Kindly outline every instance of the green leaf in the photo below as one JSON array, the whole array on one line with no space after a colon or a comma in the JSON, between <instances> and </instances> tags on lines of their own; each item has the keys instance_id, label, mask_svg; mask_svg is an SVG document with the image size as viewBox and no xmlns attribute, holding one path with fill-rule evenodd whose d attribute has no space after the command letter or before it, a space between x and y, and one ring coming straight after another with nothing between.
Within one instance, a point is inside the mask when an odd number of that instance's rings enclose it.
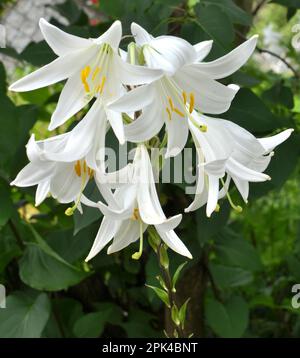
<instances>
[{"instance_id":1,"label":"green leaf","mask_svg":"<svg viewBox=\"0 0 300 358\"><path fill-rule=\"evenodd\" d=\"M253 280L253 276L251 272L238 267L232 267L214 263L210 263L209 268L211 272L215 282L218 287L223 288L235 287L242 286L248 284Z\"/></svg>"},{"instance_id":2,"label":"green leaf","mask_svg":"<svg viewBox=\"0 0 300 358\"><path fill-rule=\"evenodd\" d=\"M215 5L219 7L227 14L234 24L235 23L245 25L250 25L252 21L252 16L236 5L233 0L201 0L201 3L204 4L211 5Z\"/></svg>"},{"instance_id":3,"label":"green leaf","mask_svg":"<svg viewBox=\"0 0 300 358\"><path fill-rule=\"evenodd\" d=\"M187 306L190 300L190 298L188 298L181 307L179 311L179 312L178 316L183 328L184 328L184 325L186 317Z\"/></svg>"},{"instance_id":4,"label":"green leaf","mask_svg":"<svg viewBox=\"0 0 300 358\"><path fill-rule=\"evenodd\" d=\"M215 213L209 218L206 216L205 207L201 208L196 211L197 235L197 239L201 245L202 245L213 237L214 235L218 234L227 223L230 213L230 206L227 201L223 202L220 202L220 208L219 212Z\"/></svg>"},{"instance_id":5,"label":"green leaf","mask_svg":"<svg viewBox=\"0 0 300 358\"><path fill-rule=\"evenodd\" d=\"M293 93L289 87L285 86L284 86L281 82L276 84L269 89L264 92L262 96L263 99L269 102L274 105L276 105L280 104L283 106L287 107L288 109L292 109L294 108L294 104Z\"/></svg>"},{"instance_id":6,"label":"green leaf","mask_svg":"<svg viewBox=\"0 0 300 358\"><path fill-rule=\"evenodd\" d=\"M0 309L0 338L37 338L41 337L42 332L48 320L50 313L50 303L46 294L42 293L35 297L29 296L24 293L18 292L7 297L5 309Z\"/></svg>"},{"instance_id":7,"label":"green leaf","mask_svg":"<svg viewBox=\"0 0 300 358\"><path fill-rule=\"evenodd\" d=\"M234 99L230 108L226 113L221 116L224 118L234 122L243 127L251 132L263 132L272 130L280 126L280 122L266 106L258 96L248 89L244 88L239 91Z\"/></svg>"},{"instance_id":8,"label":"green leaf","mask_svg":"<svg viewBox=\"0 0 300 358\"><path fill-rule=\"evenodd\" d=\"M177 326L181 325L180 324L179 313L178 309L176 305L173 305L171 309L171 316L172 320L175 324Z\"/></svg>"},{"instance_id":9,"label":"green leaf","mask_svg":"<svg viewBox=\"0 0 300 358\"><path fill-rule=\"evenodd\" d=\"M258 253L252 245L247 241L241 237L235 237L231 235L220 235L220 239L216 243L216 250L218 259L224 264L239 267L246 270L254 271L258 271L262 269L262 264Z\"/></svg>"},{"instance_id":10,"label":"green leaf","mask_svg":"<svg viewBox=\"0 0 300 358\"><path fill-rule=\"evenodd\" d=\"M10 187L4 180L0 178L0 224L0 228L5 225L10 218L13 212L13 204L10 195Z\"/></svg>"},{"instance_id":11,"label":"green leaf","mask_svg":"<svg viewBox=\"0 0 300 358\"><path fill-rule=\"evenodd\" d=\"M77 320L74 325L74 333L76 337L81 338L93 338L100 337L105 327L106 322L107 323L117 324L121 323L122 317L122 313L121 309L117 306L111 303L102 303L98 307L100 312L95 312L85 315Z\"/></svg>"},{"instance_id":12,"label":"green leaf","mask_svg":"<svg viewBox=\"0 0 300 358\"><path fill-rule=\"evenodd\" d=\"M218 6L212 5L206 6L201 4L197 4L195 8L196 18L196 22L198 25L208 36L211 39L223 49L229 49L230 45L234 39L234 31L232 23L230 19L226 13Z\"/></svg>"},{"instance_id":13,"label":"green leaf","mask_svg":"<svg viewBox=\"0 0 300 358\"><path fill-rule=\"evenodd\" d=\"M287 257L287 261L289 270L296 280L298 282L300 282L300 262L299 258L295 255L290 255Z\"/></svg>"},{"instance_id":14,"label":"green leaf","mask_svg":"<svg viewBox=\"0 0 300 358\"><path fill-rule=\"evenodd\" d=\"M258 196L265 195L269 190L276 189L280 189L288 179L293 171L294 171L298 163L300 150L300 135L293 133L289 139L275 149L275 154L271 161L266 172L271 178L271 180L267 182L261 183L258 185L250 185L250 191L253 196Z\"/></svg>"},{"instance_id":15,"label":"green leaf","mask_svg":"<svg viewBox=\"0 0 300 358\"><path fill-rule=\"evenodd\" d=\"M272 0L273 3L276 3L286 7L289 7L300 8L300 0Z\"/></svg>"},{"instance_id":16,"label":"green leaf","mask_svg":"<svg viewBox=\"0 0 300 358\"><path fill-rule=\"evenodd\" d=\"M70 24L73 24L78 22L83 15L83 13L74 0L66 0L61 4L57 4L53 6L52 7L68 20ZM83 18L86 19L86 16Z\"/></svg>"},{"instance_id":17,"label":"green leaf","mask_svg":"<svg viewBox=\"0 0 300 358\"><path fill-rule=\"evenodd\" d=\"M170 304L168 294L167 292L157 287L149 285L146 285L146 287L151 288L156 294L165 304L168 307L170 307Z\"/></svg>"},{"instance_id":18,"label":"green leaf","mask_svg":"<svg viewBox=\"0 0 300 358\"><path fill-rule=\"evenodd\" d=\"M92 208L84 205L82 205L83 209L83 214L81 214L77 209L75 212L73 217L74 219L74 235L75 235L83 229L85 228L94 222L99 220L102 216L102 215L101 211L96 208ZM95 182L94 181L90 181L87 186L84 192L85 195L91 200L95 202L99 201L103 201L103 199L99 193L99 191Z\"/></svg>"},{"instance_id":19,"label":"green leaf","mask_svg":"<svg viewBox=\"0 0 300 358\"><path fill-rule=\"evenodd\" d=\"M242 337L248 325L249 317L249 310L247 304L243 298L237 296L232 298L227 302L223 304L213 299L208 300L205 305L205 313L207 321L209 325L218 336L226 338L237 338Z\"/></svg>"},{"instance_id":20,"label":"green leaf","mask_svg":"<svg viewBox=\"0 0 300 358\"><path fill-rule=\"evenodd\" d=\"M176 288L176 284L179 278L180 274L182 270L185 266L188 263L186 262L182 263L182 264L178 266L173 276L172 281L172 289L174 290Z\"/></svg>"},{"instance_id":21,"label":"green leaf","mask_svg":"<svg viewBox=\"0 0 300 358\"><path fill-rule=\"evenodd\" d=\"M38 233L31 227L32 233L37 243L29 243L25 250L24 254L19 263L19 267L20 279L31 287L40 290L55 291L67 288L78 283L88 276L88 273L71 264L64 259L48 245Z\"/></svg>"},{"instance_id":22,"label":"green leaf","mask_svg":"<svg viewBox=\"0 0 300 358\"><path fill-rule=\"evenodd\" d=\"M0 273L2 273L6 267L9 262L14 258L21 255L21 250L16 241L16 239L9 226L8 225L1 229L0 236L1 236L0 243Z\"/></svg>"},{"instance_id":23,"label":"green leaf","mask_svg":"<svg viewBox=\"0 0 300 358\"><path fill-rule=\"evenodd\" d=\"M36 43L32 42L20 53L19 57L22 59L35 66L42 66L48 64L48 63L53 61L56 57L56 56L51 49L44 40L40 42Z\"/></svg>"},{"instance_id":24,"label":"green leaf","mask_svg":"<svg viewBox=\"0 0 300 358\"><path fill-rule=\"evenodd\" d=\"M21 280L29 286L38 290L56 291L64 289L77 284L89 275L88 274L74 266L70 265L57 255L50 255L38 245L33 243L29 243L19 263L19 272Z\"/></svg>"}]
</instances>

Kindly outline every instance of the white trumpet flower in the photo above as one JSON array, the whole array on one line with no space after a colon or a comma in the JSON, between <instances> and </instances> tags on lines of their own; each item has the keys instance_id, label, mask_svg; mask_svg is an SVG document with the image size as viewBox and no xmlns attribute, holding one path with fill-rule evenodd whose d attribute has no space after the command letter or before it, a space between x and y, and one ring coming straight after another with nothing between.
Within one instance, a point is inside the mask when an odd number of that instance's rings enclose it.
<instances>
[{"instance_id":1,"label":"white trumpet flower","mask_svg":"<svg viewBox=\"0 0 300 358\"><path fill-rule=\"evenodd\" d=\"M166 36L155 39L137 24L132 24L132 32L140 49L143 52L147 67L164 69L164 76L156 81L128 92L109 106L112 110L129 113L139 110L143 110L141 116L125 127L125 136L129 141L138 142L148 140L158 133L165 123L168 135L168 141L166 157L175 156L182 150L187 141L189 126L188 121L194 122L193 115L195 108L202 113L219 114L228 110L233 99L240 87L233 85L226 86L216 81L232 74L244 65L253 52L257 41L256 35L226 55L212 62L200 62L208 53L211 47L211 42L205 42L193 46L183 40ZM203 127L199 130L206 131L207 127Z\"/></svg>"},{"instance_id":2,"label":"white trumpet flower","mask_svg":"<svg viewBox=\"0 0 300 358\"><path fill-rule=\"evenodd\" d=\"M90 260L96 255L113 239L112 243L108 249L108 254L113 253L122 249L132 243L140 239L140 250L133 255L133 259L139 259L142 253L143 247L143 234L148 225L154 225L160 237L171 249L184 256L192 258L191 254L176 234L173 229L178 226L182 218L181 214L167 219L160 205L155 186L151 163L146 147L143 145L139 145L136 150L132 168L132 176L127 184L123 185L116 189L114 193L110 195L106 195L107 205L100 202L94 203L86 198L82 201L84 204L96 207L100 209L104 215L104 217L91 250L86 259L86 261Z\"/></svg>"},{"instance_id":3,"label":"white trumpet flower","mask_svg":"<svg viewBox=\"0 0 300 358\"><path fill-rule=\"evenodd\" d=\"M19 92L32 90L50 85L66 79L67 81L60 96L56 109L53 113L49 127L49 130L53 130L75 114L94 98L101 98L105 104L119 97L124 91L123 84L130 85L137 85L149 83L158 78L162 75L162 71L139 66L130 65L122 60L118 53L118 47L121 40L122 33L122 29L120 21L115 21L112 25L103 35L96 39L85 39L66 33L54 26L50 24L45 20L41 18L40 23L40 27L44 37L48 44L58 56L54 61L19 80L10 86L10 90Z\"/></svg>"},{"instance_id":4,"label":"white trumpet flower","mask_svg":"<svg viewBox=\"0 0 300 358\"><path fill-rule=\"evenodd\" d=\"M249 182L260 182L272 179L269 176L263 173L269 165L273 152L274 148L289 138L294 129L288 129L274 136L266 138L258 139L246 130L234 123L229 121L210 117L195 113L194 118L196 123L189 122L190 129L193 137L197 152L198 158L198 170L196 192L194 200L184 212L194 211L206 204L206 214L210 217L213 211L217 209L218 205L218 200L226 195L232 207L238 211L242 210L240 206L234 205L228 192L229 184L232 179L246 204L249 193ZM210 130L204 133L198 130L201 125L209 126ZM220 191L220 180L223 187ZM224 182L225 173L227 176Z\"/></svg>"},{"instance_id":5,"label":"white trumpet flower","mask_svg":"<svg viewBox=\"0 0 300 358\"><path fill-rule=\"evenodd\" d=\"M74 206L66 211L66 215L72 215L76 208L81 209L81 200L82 194L89 180L93 178L94 170L87 165L87 161L88 155L75 161L65 162L58 162L45 159L44 152L50 152L54 153L62 151L68 140L70 133L57 136L41 141L35 141L34 135L32 135L27 145L27 155L30 161L18 174L11 185L22 187L28 187L37 185L35 204L37 206L44 201L48 194L50 194L61 203L68 203L75 202Z\"/></svg>"}]
</instances>

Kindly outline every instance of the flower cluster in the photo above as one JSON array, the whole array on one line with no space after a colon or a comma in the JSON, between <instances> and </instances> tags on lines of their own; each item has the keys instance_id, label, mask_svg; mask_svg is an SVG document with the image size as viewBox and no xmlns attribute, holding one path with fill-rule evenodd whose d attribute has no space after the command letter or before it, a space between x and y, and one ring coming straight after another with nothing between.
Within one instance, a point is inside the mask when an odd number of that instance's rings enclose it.
<instances>
[{"instance_id":1,"label":"flower cluster","mask_svg":"<svg viewBox=\"0 0 300 358\"><path fill-rule=\"evenodd\" d=\"M67 215L72 215L77 208L82 213L82 204L101 210L104 216L95 241L86 260L90 260L112 240L107 253L118 251L140 239L140 249L132 257L137 260L141 255L143 248L143 232L152 224L166 245L181 255L192 257L189 251L174 231L181 221L182 215L166 218L159 201L148 151L151 141L164 127L167 149L165 157L173 157L179 154L185 146L190 132L197 152L197 181L195 199L185 211L189 212L206 205L207 217L219 209L218 199L226 196L235 210L241 211L241 207L234 205L228 191L232 180L243 199L247 203L250 182L270 180L269 176L263 173L269 164L275 147L287 139L293 130L289 129L270 137L258 139L244 129L230 121L211 117L226 112L239 89L235 84L225 85L217 81L232 74L245 64L255 49L258 36L254 36L226 55L211 62L202 62L212 48L212 41L205 41L192 45L180 38L172 36L153 37L137 24L133 23L131 29L134 40L126 52L119 47L122 36L121 22L117 21L101 36L95 39L84 39L64 32L41 18L40 27L45 39L58 57L52 62L12 84L9 90L18 91L28 91L47 86L67 79L50 122L49 131L57 128L91 102L90 108L82 120L69 132L37 142L33 134L27 145L27 155L30 162L17 176L11 184L23 187L37 185L36 196L37 206L50 194L61 203L75 203L65 211ZM121 144L127 141L137 143L133 161L117 172L107 172L105 164L105 137L110 126ZM94 180L105 202L94 202L83 194L89 180Z\"/></svg>"}]
</instances>

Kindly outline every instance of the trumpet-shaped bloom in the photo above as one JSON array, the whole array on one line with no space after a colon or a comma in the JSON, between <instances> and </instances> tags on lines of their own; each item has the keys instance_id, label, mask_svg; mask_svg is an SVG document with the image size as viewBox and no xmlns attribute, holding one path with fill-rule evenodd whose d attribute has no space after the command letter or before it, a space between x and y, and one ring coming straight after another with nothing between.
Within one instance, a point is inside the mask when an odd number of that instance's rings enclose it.
<instances>
[{"instance_id":1,"label":"trumpet-shaped bloom","mask_svg":"<svg viewBox=\"0 0 300 358\"><path fill-rule=\"evenodd\" d=\"M257 36L253 37L226 55L212 62L199 62L209 51L211 47L211 42L200 43L194 47L183 40L166 36L155 39L139 26L133 23L132 32L136 39L137 43L144 55L146 65L152 68L160 68L164 70L165 76L147 85L139 87L127 93L110 105L111 109L122 112L131 112L143 109L142 115L130 124L125 127L125 136L129 141L138 142L145 141L156 135L165 123L168 134L168 141L166 157L175 156L182 150L187 141L189 126L188 121L193 121L194 108L203 113L219 114L228 110L233 99L239 88L235 85L226 86L216 81L234 73L247 61L256 46ZM166 64L170 64L169 69Z\"/></svg>"},{"instance_id":2,"label":"trumpet-shaped bloom","mask_svg":"<svg viewBox=\"0 0 300 358\"><path fill-rule=\"evenodd\" d=\"M49 128L51 130L59 126L85 106L90 101L94 98L100 98L106 103L119 97L123 92L123 84L134 85L148 83L160 77L162 73L160 70L155 70L139 66L130 65L122 60L118 53L118 47L121 40L122 30L120 21L115 21L112 25L103 35L96 39L85 39L66 33L54 26L50 24L45 20L41 18L40 23L40 27L44 37L48 44L58 56L54 61L19 80L10 86L10 90L17 91L28 91L47 86L66 79L68 79L62 91L55 111L52 116Z\"/></svg>"},{"instance_id":3,"label":"trumpet-shaped bloom","mask_svg":"<svg viewBox=\"0 0 300 358\"><path fill-rule=\"evenodd\" d=\"M231 200L228 190L231 179L232 179L246 204L249 192L249 182L260 182L272 179L269 176L263 173L269 165L275 147L288 139L293 130L289 129L278 134L267 138L258 139L246 130L236 124L226 120L212 118L199 114L194 114L195 123L189 122L190 129L193 137L197 152L198 158L198 171L195 199L185 211L187 212L195 210L207 203L206 210L207 216L210 216L217 207L218 199L227 195L232 206L239 211L241 208L234 205ZM201 125L209 126L210 130L204 133L198 130ZM220 180L223 186L220 191ZM225 173L227 176L224 182Z\"/></svg>"},{"instance_id":4,"label":"trumpet-shaped bloom","mask_svg":"<svg viewBox=\"0 0 300 358\"><path fill-rule=\"evenodd\" d=\"M136 150L132 168L132 176L128 183L116 189L114 193L110 195L106 195L107 205L100 202L93 203L85 198L82 202L91 206L98 207L104 215L103 220L91 250L86 260L88 261L96 255L113 239L112 243L107 250L109 254L120 250L132 243L140 239L140 251L134 254L133 258L138 259L142 253L143 243L143 234L148 225L154 225L158 233L162 239L171 249L184 256L192 257L189 251L175 233L174 228L178 226L183 215L177 215L167 219L160 205L155 186L151 163L146 147L143 145L139 145Z\"/></svg>"},{"instance_id":5,"label":"trumpet-shaped bloom","mask_svg":"<svg viewBox=\"0 0 300 358\"><path fill-rule=\"evenodd\" d=\"M87 164L88 155L75 161L65 162L58 162L45 159L44 152L60 152L65 146L68 141L69 133L57 136L41 141L36 141L33 134L27 145L27 155L30 161L19 173L11 184L21 187L28 187L37 185L36 196L36 205L38 205L51 193L52 197L63 203L75 202L74 208L69 208L66 214L71 215L76 208L80 209L80 202L82 194L89 180L93 178L94 172Z\"/></svg>"}]
</instances>

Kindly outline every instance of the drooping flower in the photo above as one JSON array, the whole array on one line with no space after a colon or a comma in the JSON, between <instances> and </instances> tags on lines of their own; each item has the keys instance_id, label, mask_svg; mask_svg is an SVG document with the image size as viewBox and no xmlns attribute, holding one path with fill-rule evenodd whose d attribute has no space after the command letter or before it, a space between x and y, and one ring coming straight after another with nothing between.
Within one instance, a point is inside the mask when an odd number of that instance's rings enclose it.
<instances>
[{"instance_id":1,"label":"drooping flower","mask_svg":"<svg viewBox=\"0 0 300 358\"><path fill-rule=\"evenodd\" d=\"M115 21L109 29L97 39L85 39L66 33L54 26L50 24L45 20L41 18L40 23L40 27L45 39L58 57L52 62L19 80L10 86L10 90L22 92L32 90L50 85L66 79L67 81L60 96L56 109L53 114L50 122L49 129L52 130L59 126L75 114L86 105L94 98L101 98L104 104L108 103L112 100L118 98L124 91L123 84L130 85L134 85L148 83L160 77L162 73L160 70L155 70L140 66L131 65L122 60L118 53L118 47L121 40L122 33L122 29L120 21ZM118 122L122 121L120 116Z\"/></svg>"},{"instance_id":2,"label":"drooping flower","mask_svg":"<svg viewBox=\"0 0 300 358\"><path fill-rule=\"evenodd\" d=\"M148 225L154 225L160 237L171 249L184 256L192 257L189 251L176 234L174 228L178 226L182 218L181 214L167 219L160 205L155 186L151 163L146 147L140 144L136 149L132 167L132 176L127 184L120 186L110 196L106 195L107 206L101 202L94 203L84 198L83 203L99 208L104 215L104 217L92 247L86 261L88 261L96 255L113 239L112 243L107 250L109 254L120 250L134 242L140 239L140 250L133 255L133 259L137 259L141 256L143 248L143 234Z\"/></svg>"},{"instance_id":3,"label":"drooping flower","mask_svg":"<svg viewBox=\"0 0 300 358\"><path fill-rule=\"evenodd\" d=\"M72 215L75 209L81 209L81 200L82 194L89 180L93 178L94 171L87 163L90 154L88 154L75 161L63 162L59 162L45 159L44 152L58 153L65 147L71 132L69 133L60 135L41 141L35 141L34 135L32 135L27 145L27 155L30 162L19 172L17 176L11 184L20 187L28 187L37 185L35 204L37 206L44 201L48 194L50 194L61 203L68 203L75 202L74 206L66 211L66 215Z\"/></svg>"},{"instance_id":4,"label":"drooping flower","mask_svg":"<svg viewBox=\"0 0 300 358\"><path fill-rule=\"evenodd\" d=\"M195 109L202 113L219 114L228 110L233 99L239 88L236 84L226 86L216 81L230 75L239 69L248 59L256 46L257 36L253 37L226 55L212 62L200 62L208 53L211 47L211 42L200 43L194 47L184 40L166 36L155 39L138 25L132 23L132 32L136 39L137 44L144 55L146 65L153 68L164 70L165 76L149 84L130 91L110 105L111 109L122 112L132 112L143 109L141 116L125 127L125 135L128 140L134 142L139 142L147 140L157 134L165 123L168 136L168 141L166 157L175 156L182 150L186 143L189 129L189 121L194 122L193 115ZM198 130L206 131L208 127L202 127Z\"/></svg>"},{"instance_id":5,"label":"drooping flower","mask_svg":"<svg viewBox=\"0 0 300 358\"><path fill-rule=\"evenodd\" d=\"M196 148L198 157L198 167L196 191L194 200L184 212L194 211L207 203L206 210L207 216L211 216L212 212L218 207L218 200L226 195L232 207L240 212L242 207L234 205L228 192L231 178L246 204L249 192L249 182L260 182L272 179L268 175L263 173L269 165L273 152L274 148L289 138L294 129L288 129L276 135L266 138L258 139L249 132L236 124L227 120L209 117L195 113L194 118L196 123L189 122L190 128ZM209 125L210 130L204 133L198 130L200 125Z\"/></svg>"}]
</instances>

